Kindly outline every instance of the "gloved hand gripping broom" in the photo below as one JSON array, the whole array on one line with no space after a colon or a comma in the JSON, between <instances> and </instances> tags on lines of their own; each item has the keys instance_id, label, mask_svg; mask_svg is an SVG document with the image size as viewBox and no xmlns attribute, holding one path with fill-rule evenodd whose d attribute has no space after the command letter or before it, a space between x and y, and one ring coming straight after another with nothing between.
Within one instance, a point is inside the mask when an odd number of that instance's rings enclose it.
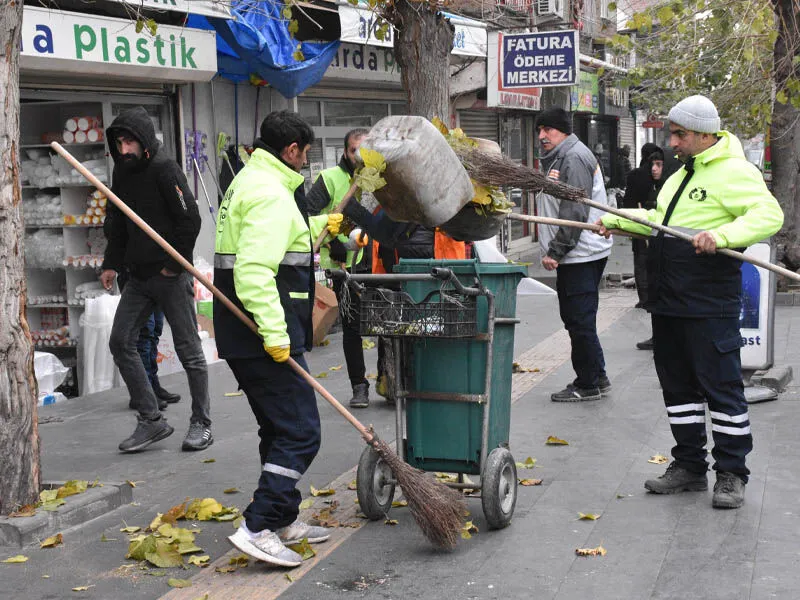
<instances>
[{"instance_id":1,"label":"gloved hand gripping broom","mask_svg":"<svg viewBox=\"0 0 800 600\"><path fill-rule=\"evenodd\" d=\"M465 508L462 497L459 493L432 478L400 459L392 449L359 421L318 382L295 361L289 357L288 365L321 395L348 421L357 429L366 442L370 444L391 469L407 500L413 516L425 536L436 546L448 548L455 547L464 521ZM203 275L107 187L58 143L54 142L50 146L98 189L130 219L209 290L222 303L254 332L258 332L257 325ZM353 185L341 205L347 202L355 190Z\"/></svg>"}]
</instances>

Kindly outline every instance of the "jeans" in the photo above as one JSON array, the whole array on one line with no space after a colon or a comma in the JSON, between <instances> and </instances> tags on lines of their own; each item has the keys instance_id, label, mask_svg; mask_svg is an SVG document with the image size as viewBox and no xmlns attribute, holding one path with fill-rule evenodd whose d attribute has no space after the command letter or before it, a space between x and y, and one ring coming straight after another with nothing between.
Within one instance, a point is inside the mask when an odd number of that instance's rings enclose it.
<instances>
[{"instance_id":1,"label":"jeans","mask_svg":"<svg viewBox=\"0 0 800 600\"><path fill-rule=\"evenodd\" d=\"M288 364L274 362L270 357L246 359L228 359L228 364L247 398L259 427L259 456L262 467L257 489L253 494L252 501L243 513L248 529L257 532L267 529L272 531L290 525L298 517L301 494L297 487L298 481L316 456L321 444L321 424L314 391L308 383L292 370ZM308 372L303 355L294 355L294 359Z\"/></svg>"},{"instance_id":2,"label":"jeans","mask_svg":"<svg viewBox=\"0 0 800 600\"><path fill-rule=\"evenodd\" d=\"M604 357L597 333L596 322L599 300L598 288L607 259L603 259L580 263L560 264L557 269L557 291L561 318L570 337L571 343L571 361L577 377L574 383L576 387L584 389L597 388L600 379L606 375Z\"/></svg>"},{"instance_id":3,"label":"jeans","mask_svg":"<svg viewBox=\"0 0 800 600\"><path fill-rule=\"evenodd\" d=\"M194 296L191 275L183 273L174 277L167 277L159 274L145 280L132 277L124 288L114 319L109 346L115 362L134 402L138 405L140 414L146 419L157 420L161 415L158 404L140 356L137 351L137 343L141 330L157 307L161 309L172 331L176 353L187 375L192 401L192 411L191 422L210 426L210 404L207 366L198 333L193 301Z\"/></svg>"},{"instance_id":4,"label":"jeans","mask_svg":"<svg viewBox=\"0 0 800 600\"><path fill-rule=\"evenodd\" d=\"M150 316L145 324L141 329L137 343L137 350L140 356L151 386L154 390L160 387L158 376L158 365L157 361L158 351L158 344L163 330L164 314L157 308Z\"/></svg>"}]
</instances>

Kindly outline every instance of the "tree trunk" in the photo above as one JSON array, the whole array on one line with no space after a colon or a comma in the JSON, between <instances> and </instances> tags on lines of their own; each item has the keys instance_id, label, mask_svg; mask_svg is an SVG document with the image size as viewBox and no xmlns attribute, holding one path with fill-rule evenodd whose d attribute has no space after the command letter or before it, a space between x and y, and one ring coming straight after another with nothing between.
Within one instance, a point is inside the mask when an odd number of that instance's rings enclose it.
<instances>
[{"instance_id":1,"label":"tree trunk","mask_svg":"<svg viewBox=\"0 0 800 600\"><path fill-rule=\"evenodd\" d=\"M37 420L37 388L33 370L33 349L25 311L26 298L21 191L19 177L19 49L23 8L22 0L8 0L0 12L0 49L3 53L0 63L0 188L0 458L0 514L5 515L22 506L37 501L40 485L39 444Z\"/></svg>"},{"instance_id":2,"label":"tree trunk","mask_svg":"<svg viewBox=\"0 0 800 600\"><path fill-rule=\"evenodd\" d=\"M785 218L783 228L777 237L784 251L778 257L792 270L800 270L800 112L789 103L783 104L776 101L773 107L770 135L772 170L773 192L784 210ZM792 62L800 47L800 37L794 5L797 0L772 0L776 16L779 35L774 45L774 60L776 91L781 91L786 81L800 70Z\"/></svg>"},{"instance_id":3,"label":"tree trunk","mask_svg":"<svg viewBox=\"0 0 800 600\"><path fill-rule=\"evenodd\" d=\"M394 12L390 20L395 26L397 30L394 47L396 60L401 69L401 77L402 85L407 94L410 114L423 116L431 120L435 115L449 126L449 82L450 72L449 59L453 43L454 27L438 12L435 3L421 2L413 0L398 0L394 5Z\"/></svg>"}]
</instances>

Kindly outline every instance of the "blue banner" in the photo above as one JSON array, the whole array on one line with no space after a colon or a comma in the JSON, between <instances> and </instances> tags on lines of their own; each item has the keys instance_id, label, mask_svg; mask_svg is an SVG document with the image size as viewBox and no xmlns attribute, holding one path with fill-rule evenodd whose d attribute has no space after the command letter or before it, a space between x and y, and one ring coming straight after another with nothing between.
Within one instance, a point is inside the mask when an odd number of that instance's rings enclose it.
<instances>
[{"instance_id":1,"label":"blue banner","mask_svg":"<svg viewBox=\"0 0 800 600\"><path fill-rule=\"evenodd\" d=\"M506 89L520 88L572 86L578 83L579 73L579 52L578 32L574 30L520 34L503 34L500 62L502 87Z\"/></svg>"}]
</instances>

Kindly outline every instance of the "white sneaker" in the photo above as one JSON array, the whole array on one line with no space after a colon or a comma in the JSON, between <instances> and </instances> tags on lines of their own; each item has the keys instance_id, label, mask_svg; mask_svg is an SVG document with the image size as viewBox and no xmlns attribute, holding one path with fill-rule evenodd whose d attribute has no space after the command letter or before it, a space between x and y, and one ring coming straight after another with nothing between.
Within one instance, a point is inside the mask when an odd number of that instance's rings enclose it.
<instances>
[{"instance_id":1,"label":"white sneaker","mask_svg":"<svg viewBox=\"0 0 800 600\"><path fill-rule=\"evenodd\" d=\"M319 526L312 526L298 519L289 526L275 530L283 544L293 544L298 543L307 538L309 543L317 543L327 541L331 534L331 529Z\"/></svg>"},{"instance_id":2,"label":"white sneaker","mask_svg":"<svg viewBox=\"0 0 800 600\"><path fill-rule=\"evenodd\" d=\"M274 531L266 530L253 534L240 527L233 535L228 538L235 547L252 558L280 566L289 567L299 566L303 561L301 556L285 546Z\"/></svg>"}]
</instances>

